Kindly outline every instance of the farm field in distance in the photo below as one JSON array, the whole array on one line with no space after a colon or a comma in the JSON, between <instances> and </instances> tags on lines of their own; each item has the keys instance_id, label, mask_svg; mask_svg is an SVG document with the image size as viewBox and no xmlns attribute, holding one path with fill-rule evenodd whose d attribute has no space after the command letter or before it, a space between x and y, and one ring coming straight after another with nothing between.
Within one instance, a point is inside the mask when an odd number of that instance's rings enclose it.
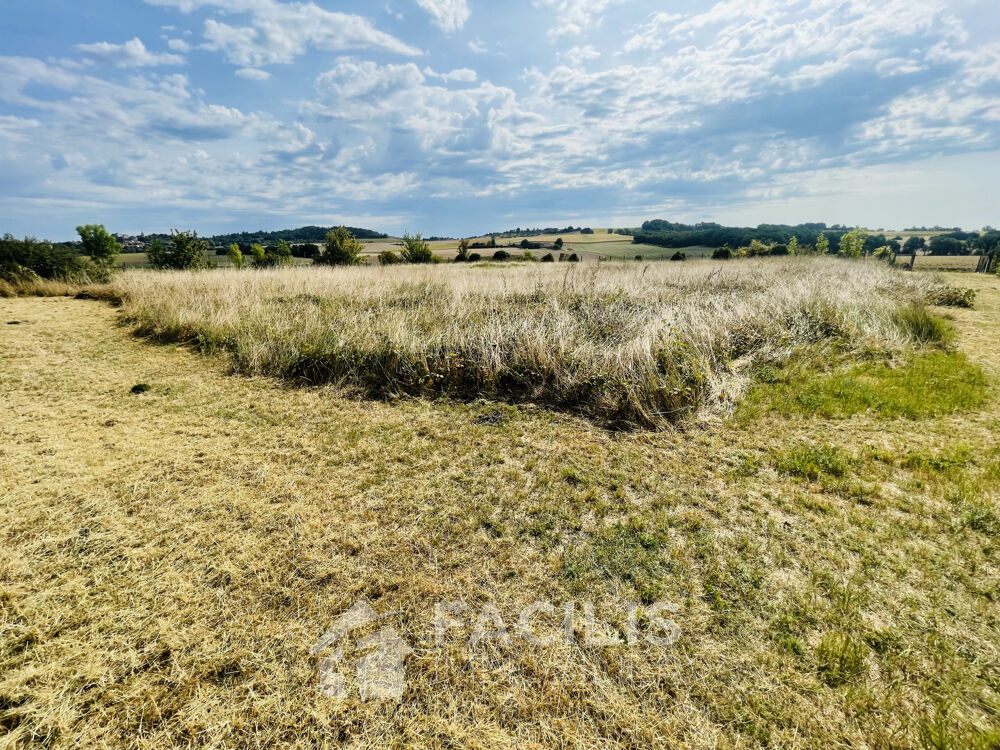
<instances>
[{"instance_id":1,"label":"farm field in distance","mask_svg":"<svg viewBox=\"0 0 1000 750\"><path fill-rule=\"evenodd\" d=\"M995 437L1000 429L1000 279L995 275L902 273L868 261L770 259L657 265L539 270L537 266L403 269L391 296L366 283L377 269L248 271L183 274L128 273L90 295L118 300L29 297L0 299L0 389L7 413L0 425L0 484L4 505L0 553L0 730L11 747L162 746L521 747L995 747L1000 738L996 669L1000 459ZM606 429L599 420L531 398L485 398L449 396L445 387L370 397L343 372L323 384L319 366L336 367L349 342L368 361L385 341L402 378L408 353L461 384L453 357L431 358L435 340L474 363L452 309L479 320L489 303L540 288L526 310L583 352L628 345L649 320L666 317L693 332L666 367L706 361L713 342L743 340L747 364L711 360L716 372L747 375L706 391L701 409L660 429ZM516 636L519 611L537 601L554 603L555 614L538 611L531 624L542 635L561 631L564 605L590 602L605 637L629 631L629 603L671 602L678 639L666 646L645 638L653 624L639 617L637 644L595 645L593 624L578 619L572 642L526 642ZM398 701L363 700L351 667L383 626L406 642L405 687ZM319 690L327 653L315 648L335 620L362 600L386 616L341 645L346 698ZM491 603L512 637L475 640L476 616ZM434 602L468 604L438 641ZM924 307L920 300L968 299L948 289L974 289L975 306ZM733 315L713 317L749 288L757 291ZM328 336L323 321L349 312L351 324ZM500 356L511 362L521 338L506 334ZM837 344L836 326L850 326L850 351ZM405 310L422 336L402 339ZM606 328L627 313L630 326Z\"/></svg>"}]
</instances>

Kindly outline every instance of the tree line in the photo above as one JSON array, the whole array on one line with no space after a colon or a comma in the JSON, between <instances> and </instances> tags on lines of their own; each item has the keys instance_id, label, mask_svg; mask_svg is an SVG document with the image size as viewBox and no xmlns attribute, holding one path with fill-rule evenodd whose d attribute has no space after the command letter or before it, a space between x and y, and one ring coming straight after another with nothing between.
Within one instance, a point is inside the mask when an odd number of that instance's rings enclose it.
<instances>
[{"instance_id":1,"label":"tree line","mask_svg":"<svg viewBox=\"0 0 1000 750\"><path fill-rule=\"evenodd\" d=\"M652 220L644 223L642 228L633 232L633 242L674 249L697 246L747 248L754 242L772 246L786 245L793 237L801 247L815 245L817 236L825 237L825 244L837 251L843 237L855 230L838 225L829 228L825 223L809 223L793 225L762 224L756 227L727 227L714 223L702 223L693 225L674 223L664 220ZM1000 232L989 230L981 233L956 231L933 237L928 243L924 237L912 237L904 242L901 236L888 237L883 233L865 234L863 253L872 254L878 248L887 246L895 253L911 254L920 251L936 255L992 254L1000 244Z\"/></svg>"}]
</instances>

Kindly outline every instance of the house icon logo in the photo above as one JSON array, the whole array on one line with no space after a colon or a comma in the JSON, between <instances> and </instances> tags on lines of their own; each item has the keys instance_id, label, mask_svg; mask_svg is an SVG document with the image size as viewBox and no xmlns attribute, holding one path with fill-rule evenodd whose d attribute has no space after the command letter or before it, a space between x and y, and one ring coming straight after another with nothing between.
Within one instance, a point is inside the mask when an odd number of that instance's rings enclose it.
<instances>
[{"instance_id":1,"label":"house icon logo","mask_svg":"<svg viewBox=\"0 0 1000 750\"><path fill-rule=\"evenodd\" d=\"M400 700L405 690L405 658L414 651L392 627L383 627L377 632L358 643L358 649L371 652L354 662L355 675L362 700ZM334 650L332 654L319 660L319 689L324 696L336 699L347 698L348 688L347 682L341 670L345 652L339 646L351 633L381 620L384 616L377 613L363 600L340 616L337 620L312 647L311 654L318 655L330 650Z\"/></svg>"}]
</instances>

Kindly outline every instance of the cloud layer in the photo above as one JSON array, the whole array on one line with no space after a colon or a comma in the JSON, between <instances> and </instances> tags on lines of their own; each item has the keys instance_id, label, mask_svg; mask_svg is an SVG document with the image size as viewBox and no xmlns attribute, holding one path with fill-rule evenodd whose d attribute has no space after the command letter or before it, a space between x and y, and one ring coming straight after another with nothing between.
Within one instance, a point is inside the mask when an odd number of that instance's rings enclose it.
<instances>
[{"instance_id":1,"label":"cloud layer","mask_svg":"<svg viewBox=\"0 0 1000 750\"><path fill-rule=\"evenodd\" d=\"M44 207L61 206L62 215L146 216L145 221L209 220L238 227L248 216L273 215L272 225L355 216L394 222L389 230L419 225L453 233L576 216L607 221L662 214L697 219L760 206L761 220L774 220L769 207L829 196L830 206L861 192L870 170L919 172L917 164L941 180L941 161L1000 152L1000 19L988 3L937 0L724 0L691 13L689 4L617 0L536 0L524 8L476 12L464 0L399 0L376 12L368 4L345 2L336 13L315 3L276 0L147 0L150 28L137 28L129 42L74 40L63 47L77 50L77 58L37 58L28 48L0 59L0 166L6 174L0 207L8 217L52 214ZM969 173L938 189L967 190ZM955 212L970 211L965 197L951 199ZM146 46L159 32L163 49ZM850 217L813 215L816 219L849 220ZM857 192L845 186L858 174Z\"/></svg>"}]
</instances>

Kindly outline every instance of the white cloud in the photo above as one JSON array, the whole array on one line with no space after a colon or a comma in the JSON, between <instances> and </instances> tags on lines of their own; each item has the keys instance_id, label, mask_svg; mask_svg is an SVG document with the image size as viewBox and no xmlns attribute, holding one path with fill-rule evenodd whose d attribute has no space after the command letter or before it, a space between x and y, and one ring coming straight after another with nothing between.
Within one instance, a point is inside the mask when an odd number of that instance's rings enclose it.
<instances>
[{"instance_id":1,"label":"white cloud","mask_svg":"<svg viewBox=\"0 0 1000 750\"><path fill-rule=\"evenodd\" d=\"M264 81L271 79L271 74L263 70L252 68L242 68L235 72L236 76L249 80Z\"/></svg>"},{"instance_id":2,"label":"white cloud","mask_svg":"<svg viewBox=\"0 0 1000 750\"><path fill-rule=\"evenodd\" d=\"M182 65L185 61L183 57L168 53L156 54L149 51L137 36L124 44L116 44L105 42L77 45L77 49L92 57L96 58L120 67L146 67L166 65Z\"/></svg>"},{"instance_id":3,"label":"white cloud","mask_svg":"<svg viewBox=\"0 0 1000 750\"><path fill-rule=\"evenodd\" d=\"M182 39L168 39L168 46L170 50L181 53L188 53L191 49L191 45L186 41Z\"/></svg>"},{"instance_id":4,"label":"white cloud","mask_svg":"<svg viewBox=\"0 0 1000 750\"><path fill-rule=\"evenodd\" d=\"M587 46L579 46L571 48L558 54L560 60L571 65L579 66L589 61L600 58L601 54L597 49L589 45Z\"/></svg>"},{"instance_id":5,"label":"white cloud","mask_svg":"<svg viewBox=\"0 0 1000 750\"><path fill-rule=\"evenodd\" d=\"M249 15L249 25L236 26L213 18L205 20L204 33L207 48L222 52L230 63L242 66L255 67L271 64L292 62L310 47L330 51L342 51L352 49L379 49L406 56L422 55L420 50L376 29L369 20L361 16L325 10L312 2L279 2L275 0L145 0L150 5L174 7L186 13L202 7L215 8L229 15Z\"/></svg>"},{"instance_id":6,"label":"white cloud","mask_svg":"<svg viewBox=\"0 0 1000 750\"><path fill-rule=\"evenodd\" d=\"M468 47L474 54L487 54L489 50L487 45L478 37L468 42Z\"/></svg>"},{"instance_id":7,"label":"white cloud","mask_svg":"<svg viewBox=\"0 0 1000 750\"><path fill-rule=\"evenodd\" d=\"M435 25L447 33L459 30L464 27L470 16L470 12L466 0L416 0L417 4L431 16Z\"/></svg>"},{"instance_id":8,"label":"white cloud","mask_svg":"<svg viewBox=\"0 0 1000 750\"><path fill-rule=\"evenodd\" d=\"M475 70L467 68L462 68L453 70L447 73L438 73L429 68L425 68L422 73L430 78L437 78L446 82L454 82L475 83L478 79L478 75Z\"/></svg>"},{"instance_id":9,"label":"white cloud","mask_svg":"<svg viewBox=\"0 0 1000 750\"><path fill-rule=\"evenodd\" d=\"M40 128L41 124L38 120L7 116L0 115L0 139L6 139L9 141L23 141L27 140L27 134L31 131Z\"/></svg>"},{"instance_id":10,"label":"white cloud","mask_svg":"<svg viewBox=\"0 0 1000 750\"><path fill-rule=\"evenodd\" d=\"M581 34L594 24L596 20L611 4L623 0L534 0L535 6L553 7L558 22L549 30L549 36L553 38L566 35L572 36Z\"/></svg>"}]
</instances>

